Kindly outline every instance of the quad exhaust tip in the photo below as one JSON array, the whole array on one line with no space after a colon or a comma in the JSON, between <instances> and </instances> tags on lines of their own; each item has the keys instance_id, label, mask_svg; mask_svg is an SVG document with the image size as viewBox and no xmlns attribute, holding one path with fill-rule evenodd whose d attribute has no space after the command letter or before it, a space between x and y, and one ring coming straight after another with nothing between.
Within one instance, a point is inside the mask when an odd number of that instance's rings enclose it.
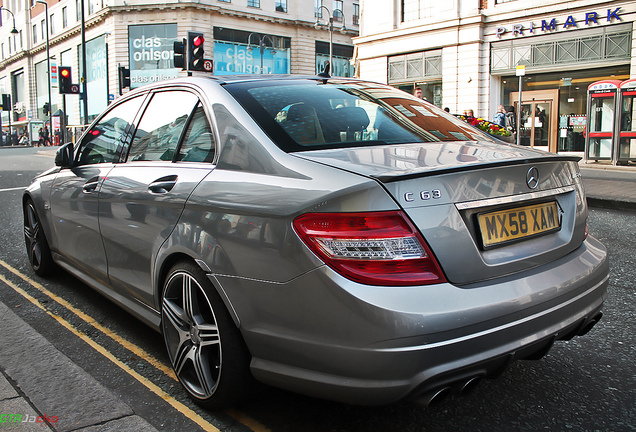
<instances>
[{"instance_id":1,"label":"quad exhaust tip","mask_svg":"<svg viewBox=\"0 0 636 432\"><path fill-rule=\"evenodd\" d=\"M483 376L475 376L466 380L460 381L451 385L438 388L423 395L416 399L418 403L426 407L430 407L439 404L449 396L454 393L465 395L473 391L477 387Z\"/></svg>"}]
</instances>

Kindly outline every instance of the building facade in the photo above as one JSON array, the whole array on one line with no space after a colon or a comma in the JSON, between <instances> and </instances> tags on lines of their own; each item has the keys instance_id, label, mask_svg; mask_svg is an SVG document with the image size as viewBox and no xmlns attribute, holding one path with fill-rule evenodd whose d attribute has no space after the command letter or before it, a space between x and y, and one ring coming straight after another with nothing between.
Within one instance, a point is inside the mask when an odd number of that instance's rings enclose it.
<instances>
[{"instance_id":1,"label":"building facade","mask_svg":"<svg viewBox=\"0 0 636 432\"><path fill-rule=\"evenodd\" d=\"M555 0L452 0L445 2L429 0L363 0L360 36L354 39L359 77L386 83L411 92L418 86L429 101L454 113L472 109L478 117L492 119L500 104L518 109L520 81L522 100L521 144L534 146L555 152L584 151L587 110L587 89L591 83L601 80L625 80L636 76L636 57L634 50L634 22L636 18L636 2L632 1ZM526 73L520 80L517 74L517 65Z\"/></svg>"},{"instance_id":2,"label":"building facade","mask_svg":"<svg viewBox=\"0 0 636 432\"><path fill-rule=\"evenodd\" d=\"M322 70L331 53L332 75L352 76L353 36L358 35L360 3L350 0L209 0L173 2L160 0L2 0L0 11L0 93L11 96L11 110L2 111L2 126L5 131L11 122L11 129L21 133L31 128L31 140L37 139L34 133L49 119L44 110L50 98L53 130L59 129L59 114L67 113L69 125L85 125L98 115L120 92L118 66L130 69L131 87L187 74L173 65L173 43L187 37L187 31L203 32L205 39L205 57L213 59L214 75L229 74L290 73L314 74ZM57 71L58 66L71 66L73 79L87 95L86 110L80 95L59 95ZM82 74L86 60L86 75Z\"/></svg>"}]
</instances>

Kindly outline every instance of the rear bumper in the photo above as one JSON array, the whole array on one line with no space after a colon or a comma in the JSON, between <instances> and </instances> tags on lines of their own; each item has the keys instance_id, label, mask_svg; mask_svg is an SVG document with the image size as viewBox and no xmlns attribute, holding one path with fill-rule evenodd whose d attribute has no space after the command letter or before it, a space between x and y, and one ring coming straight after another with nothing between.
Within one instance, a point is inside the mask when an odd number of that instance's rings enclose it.
<instances>
[{"instance_id":1,"label":"rear bumper","mask_svg":"<svg viewBox=\"0 0 636 432\"><path fill-rule=\"evenodd\" d=\"M253 356L252 371L256 378L264 382L301 393L343 402L368 405L387 404L405 398L434 393L441 389L478 377L495 375L512 360L537 356L547 351L554 340L566 339L588 327L597 317L607 294L609 268L604 246L590 237L578 250L550 264L516 275L462 287L445 284L423 287L371 287L354 284L323 267L289 283L277 286L251 281L239 285L249 300L250 314L242 314L248 305L239 301L237 312L241 319L243 335ZM276 299L287 299L272 305L271 290L277 290Z\"/></svg>"}]
</instances>

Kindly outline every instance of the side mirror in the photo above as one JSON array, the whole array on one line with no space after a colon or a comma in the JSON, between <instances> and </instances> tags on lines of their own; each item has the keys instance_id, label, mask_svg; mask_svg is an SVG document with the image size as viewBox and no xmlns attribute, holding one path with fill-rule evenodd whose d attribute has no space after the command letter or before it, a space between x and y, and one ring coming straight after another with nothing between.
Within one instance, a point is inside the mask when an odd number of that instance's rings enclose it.
<instances>
[{"instance_id":1,"label":"side mirror","mask_svg":"<svg viewBox=\"0 0 636 432\"><path fill-rule=\"evenodd\" d=\"M72 166L73 158L73 143L67 143L62 146L57 150L55 158L55 165L64 168L68 168Z\"/></svg>"}]
</instances>

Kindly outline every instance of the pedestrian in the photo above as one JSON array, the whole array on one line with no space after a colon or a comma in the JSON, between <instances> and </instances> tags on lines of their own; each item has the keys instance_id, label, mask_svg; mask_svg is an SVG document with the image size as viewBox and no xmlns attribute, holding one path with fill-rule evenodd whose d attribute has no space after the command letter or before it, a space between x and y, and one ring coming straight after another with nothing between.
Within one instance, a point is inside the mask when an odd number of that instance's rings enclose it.
<instances>
[{"instance_id":1,"label":"pedestrian","mask_svg":"<svg viewBox=\"0 0 636 432\"><path fill-rule=\"evenodd\" d=\"M445 107L444 110L445 112L450 113L450 108L449 107Z\"/></svg>"},{"instance_id":2,"label":"pedestrian","mask_svg":"<svg viewBox=\"0 0 636 432\"><path fill-rule=\"evenodd\" d=\"M505 114L504 123L504 127L512 133L513 137L516 136L517 130L517 126L515 110L514 106L509 106Z\"/></svg>"},{"instance_id":3,"label":"pedestrian","mask_svg":"<svg viewBox=\"0 0 636 432\"><path fill-rule=\"evenodd\" d=\"M499 106L496 113L493 118L493 123L501 127L505 127L505 120L506 110L504 106L503 105L499 105Z\"/></svg>"},{"instance_id":4,"label":"pedestrian","mask_svg":"<svg viewBox=\"0 0 636 432\"><path fill-rule=\"evenodd\" d=\"M43 132L43 128L39 128L38 133L38 147L41 146L43 146L44 141Z\"/></svg>"},{"instance_id":5,"label":"pedestrian","mask_svg":"<svg viewBox=\"0 0 636 432\"><path fill-rule=\"evenodd\" d=\"M44 146L51 146L50 137L49 131L47 126L45 125L42 131L43 143Z\"/></svg>"},{"instance_id":6,"label":"pedestrian","mask_svg":"<svg viewBox=\"0 0 636 432\"><path fill-rule=\"evenodd\" d=\"M418 98L423 99L423 92L421 88L417 87L416 87L414 91L414 96Z\"/></svg>"},{"instance_id":7,"label":"pedestrian","mask_svg":"<svg viewBox=\"0 0 636 432\"><path fill-rule=\"evenodd\" d=\"M468 118L474 118L474 111L471 109L469 109L464 111L463 115Z\"/></svg>"},{"instance_id":8,"label":"pedestrian","mask_svg":"<svg viewBox=\"0 0 636 432\"><path fill-rule=\"evenodd\" d=\"M18 144L21 145L28 145L29 141L27 132L23 132L19 140Z\"/></svg>"}]
</instances>

